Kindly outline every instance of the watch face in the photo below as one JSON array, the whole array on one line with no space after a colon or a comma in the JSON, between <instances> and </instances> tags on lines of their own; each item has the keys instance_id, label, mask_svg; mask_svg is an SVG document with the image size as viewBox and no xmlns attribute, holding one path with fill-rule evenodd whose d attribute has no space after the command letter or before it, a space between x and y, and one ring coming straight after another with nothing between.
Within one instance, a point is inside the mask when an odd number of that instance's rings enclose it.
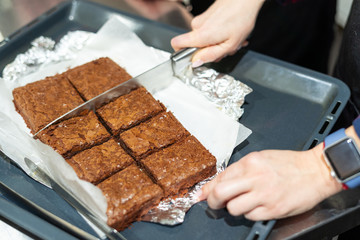
<instances>
[{"instance_id":1,"label":"watch face","mask_svg":"<svg viewBox=\"0 0 360 240\"><path fill-rule=\"evenodd\" d=\"M355 144L352 139L348 138L343 140L330 147L325 150L325 154L329 162L339 178L342 181L352 176L360 171L360 156Z\"/></svg>"}]
</instances>

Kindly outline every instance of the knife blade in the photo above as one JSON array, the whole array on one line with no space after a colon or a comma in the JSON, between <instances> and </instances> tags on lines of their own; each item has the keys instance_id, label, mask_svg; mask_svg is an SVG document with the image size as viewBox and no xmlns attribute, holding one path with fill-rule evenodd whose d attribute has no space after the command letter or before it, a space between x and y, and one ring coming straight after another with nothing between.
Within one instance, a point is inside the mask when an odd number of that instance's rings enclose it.
<instances>
[{"instance_id":1,"label":"knife blade","mask_svg":"<svg viewBox=\"0 0 360 240\"><path fill-rule=\"evenodd\" d=\"M174 80L173 76L174 76L182 80L181 76L186 69L191 63L191 57L198 48L185 48L171 55L170 59L139 75L129 80L110 89L75 108L56 119L51 122L34 134L33 139L41 132L51 126L61 121L78 115L87 110L93 111L111 100L126 94L135 89L142 86L146 88L151 94L153 94L169 86Z\"/></svg>"},{"instance_id":2,"label":"knife blade","mask_svg":"<svg viewBox=\"0 0 360 240\"><path fill-rule=\"evenodd\" d=\"M26 198L20 194L13 190L6 184L0 181L0 190L3 189L8 194L14 197L18 200L23 204L31 208L35 213L35 214L51 223L52 224L77 237L82 239L91 240L98 240L99 238L92 235L77 227L63 219L55 215L43 208Z\"/></svg>"},{"instance_id":3,"label":"knife blade","mask_svg":"<svg viewBox=\"0 0 360 240\"><path fill-rule=\"evenodd\" d=\"M116 230L108 226L104 221L100 220L94 212L89 208L77 197L73 194L67 190L63 186L59 184L54 180L43 170L38 166L30 159L25 157L24 160L26 164L32 173L45 180L50 183L53 190L57 193L72 206L85 217L96 226L111 240L126 240L126 238Z\"/></svg>"}]
</instances>

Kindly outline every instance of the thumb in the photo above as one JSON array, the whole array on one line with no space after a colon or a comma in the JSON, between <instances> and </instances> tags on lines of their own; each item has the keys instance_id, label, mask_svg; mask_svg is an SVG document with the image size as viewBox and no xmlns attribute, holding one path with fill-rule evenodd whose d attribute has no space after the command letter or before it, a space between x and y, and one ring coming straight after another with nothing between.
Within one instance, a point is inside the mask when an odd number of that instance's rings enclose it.
<instances>
[{"instance_id":1,"label":"thumb","mask_svg":"<svg viewBox=\"0 0 360 240\"><path fill-rule=\"evenodd\" d=\"M177 51L183 48L188 47L202 47L207 45L208 43L202 39L205 39L201 37L198 31L194 30L189 32L175 37L171 39L171 44L174 50Z\"/></svg>"}]
</instances>

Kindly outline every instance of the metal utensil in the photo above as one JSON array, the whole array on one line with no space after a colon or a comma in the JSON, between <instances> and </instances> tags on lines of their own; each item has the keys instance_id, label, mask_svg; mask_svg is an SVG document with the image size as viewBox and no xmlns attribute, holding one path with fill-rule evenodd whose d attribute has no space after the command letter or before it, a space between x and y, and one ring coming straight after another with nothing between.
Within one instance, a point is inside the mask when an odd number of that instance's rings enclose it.
<instances>
[{"instance_id":1,"label":"metal utensil","mask_svg":"<svg viewBox=\"0 0 360 240\"><path fill-rule=\"evenodd\" d=\"M98 219L95 213L90 209L78 198L70 192L68 191L62 186L56 182L45 172L39 167L30 159L25 157L24 159L26 164L30 170L40 178L44 179L51 184L52 189L56 192L65 200L79 212L102 231L110 240L120 240L118 239L126 240L126 238L116 230L110 227L104 222Z\"/></svg>"},{"instance_id":2,"label":"metal utensil","mask_svg":"<svg viewBox=\"0 0 360 240\"><path fill-rule=\"evenodd\" d=\"M26 198L13 190L8 186L4 183L0 181L0 189L2 189L12 196L13 196L18 200L25 205L29 206L35 213L37 215L42 218L61 229L75 236L76 237L87 240L95 240L100 239L90 234L75 226L61 218L55 215Z\"/></svg>"},{"instance_id":3,"label":"metal utensil","mask_svg":"<svg viewBox=\"0 0 360 240\"><path fill-rule=\"evenodd\" d=\"M76 116L85 110L94 110L113 99L126 94L132 90L141 86L145 87L149 92L153 94L160 90L165 88L171 84L174 80L173 76L181 79L182 74L191 63L191 58L193 54L198 48L186 48L172 54L169 60L129 80L110 89L77 107L61 116L48 124L32 136L35 138L42 131L52 125L69 118Z\"/></svg>"}]
</instances>

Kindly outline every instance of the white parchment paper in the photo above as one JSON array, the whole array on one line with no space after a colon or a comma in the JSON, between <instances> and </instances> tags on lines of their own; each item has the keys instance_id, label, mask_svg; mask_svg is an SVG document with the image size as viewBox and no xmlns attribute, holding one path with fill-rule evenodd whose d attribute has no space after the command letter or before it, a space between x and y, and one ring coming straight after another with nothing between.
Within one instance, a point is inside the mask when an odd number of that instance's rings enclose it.
<instances>
[{"instance_id":1,"label":"white parchment paper","mask_svg":"<svg viewBox=\"0 0 360 240\"><path fill-rule=\"evenodd\" d=\"M54 64L48 64L37 71L24 77L11 81L0 80L0 149L9 157L16 162L31 176L31 173L24 162L24 156L32 160L51 175L54 179L76 195L96 213L98 217L106 221L106 201L100 190L93 185L78 178L72 168L67 164L65 160L50 147L32 138L30 132L22 118L16 111L13 103L12 90L17 87L63 72L68 69L102 57L109 57L129 72L132 76L136 76L169 59L170 54L147 46L131 31L121 22L121 18L113 17L90 39L84 49L80 51L75 59ZM228 161L234 148L251 134L251 131L219 110L195 89L188 86L177 79L171 86L155 94L155 98L159 99L180 121L217 159L219 165Z\"/></svg>"}]
</instances>

